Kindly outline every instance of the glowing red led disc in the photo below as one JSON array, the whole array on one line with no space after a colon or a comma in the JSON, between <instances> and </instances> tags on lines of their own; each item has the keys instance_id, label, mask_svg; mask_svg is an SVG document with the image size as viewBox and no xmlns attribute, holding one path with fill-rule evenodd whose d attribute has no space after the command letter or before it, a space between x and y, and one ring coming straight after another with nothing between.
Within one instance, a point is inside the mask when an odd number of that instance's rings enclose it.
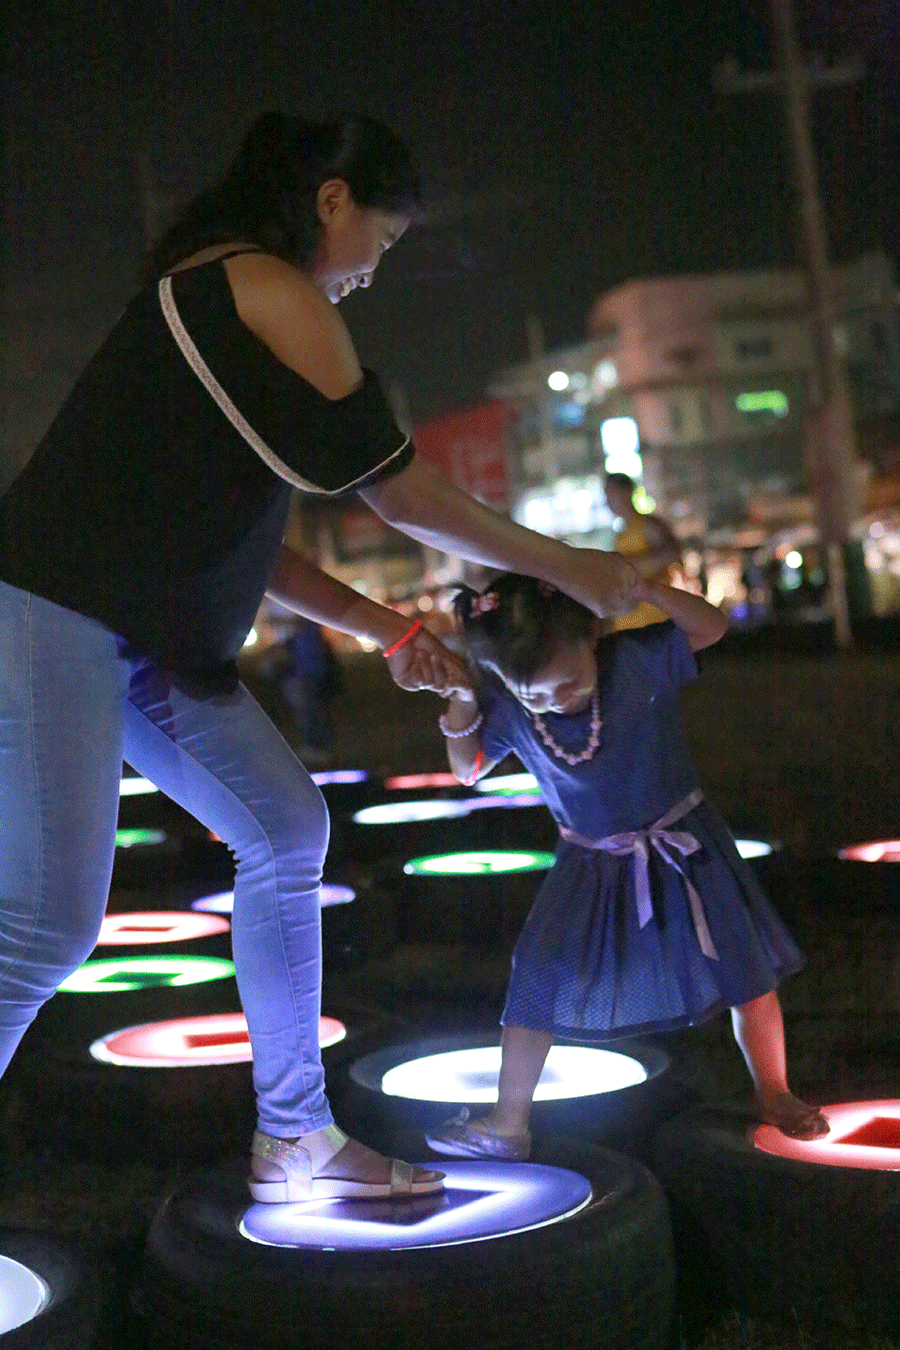
<instances>
[{"instance_id":1,"label":"glowing red led disc","mask_svg":"<svg viewBox=\"0 0 900 1350\"><path fill-rule=\"evenodd\" d=\"M459 787L461 782L450 772L435 772L404 775L392 777L385 780L384 785L387 790L418 790L426 788Z\"/></svg>"},{"instance_id":2,"label":"glowing red led disc","mask_svg":"<svg viewBox=\"0 0 900 1350\"><path fill-rule=\"evenodd\" d=\"M93 1058L123 1066L165 1068L228 1064L252 1061L252 1055L245 1017L241 1012L170 1020L120 1029L93 1043L90 1048ZM320 1044L324 1049L344 1038L347 1030L339 1020L320 1016L319 1025Z\"/></svg>"},{"instance_id":3,"label":"glowing red led disc","mask_svg":"<svg viewBox=\"0 0 900 1350\"><path fill-rule=\"evenodd\" d=\"M854 861L871 862L900 862L900 839L871 842L847 847L840 850L838 855L841 859Z\"/></svg>"},{"instance_id":4,"label":"glowing red led disc","mask_svg":"<svg viewBox=\"0 0 900 1350\"><path fill-rule=\"evenodd\" d=\"M229 931L230 926L227 920L215 914L202 914L179 911L156 911L111 914L104 917L97 945L113 945L117 946L159 944L200 939Z\"/></svg>"},{"instance_id":5,"label":"glowing red led disc","mask_svg":"<svg viewBox=\"0 0 900 1350\"><path fill-rule=\"evenodd\" d=\"M791 1139L772 1125L760 1125L753 1134L753 1144L758 1150L786 1158L816 1164L886 1171L900 1171L900 1100L876 1100L833 1104L820 1108L830 1125L830 1133L822 1138L807 1141Z\"/></svg>"}]
</instances>

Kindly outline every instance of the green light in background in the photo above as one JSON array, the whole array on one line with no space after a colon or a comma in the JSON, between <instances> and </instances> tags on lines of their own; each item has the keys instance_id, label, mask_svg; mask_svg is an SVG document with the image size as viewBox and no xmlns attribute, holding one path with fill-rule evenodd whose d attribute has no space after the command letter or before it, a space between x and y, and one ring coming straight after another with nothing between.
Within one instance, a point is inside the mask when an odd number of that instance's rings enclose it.
<instances>
[{"instance_id":1,"label":"green light in background","mask_svg":"<svg viewBox=\"0 0 900 1350\"><path fill-rule=\"evenodd\" d=\"M426 856L412 859L404 864L404 873L415 875L448 875L502 873L546 870L554 863L554 854L547 852L517 851L475 851Z\"/></svg>"},{"instance_id":2,"label":"green light in background","mask_svg":"<svg viewBox=\"0 0 900 1350\"><path fill-rule=\"evenodd\" d=\"M235 970L233 962L224 958L197 956L180 957L170 956L134 957L88 961L62 982L58 989L70 992L97 993L133 991L153 987L180 987L234 976Z\"/></svg>"},{"instance_id":3,"label":"green light in background","mask_svg":"<svg viewBox=\"0 0 900 1350\"><path fill-rule=\"evenodd\" d=\"M115 837L115 847L128 848L143 845L158 844L164 842L168 836L162 830L150 829L131 828L129 829L117 829Z\"/></svg>"},{"instance_id":4,"label":"green light in background","mask_svg":"<svg viewBox=\"0 0 900 1350\"><path fill-rule=\"evenodd\" d=\"M736 396L735 402L737 409L741 412L751 414L767 413L780 417L787 416L789 409L788 397L781 391L777 390L762 391L744 392Z\"/></svg>"}]
</instances>

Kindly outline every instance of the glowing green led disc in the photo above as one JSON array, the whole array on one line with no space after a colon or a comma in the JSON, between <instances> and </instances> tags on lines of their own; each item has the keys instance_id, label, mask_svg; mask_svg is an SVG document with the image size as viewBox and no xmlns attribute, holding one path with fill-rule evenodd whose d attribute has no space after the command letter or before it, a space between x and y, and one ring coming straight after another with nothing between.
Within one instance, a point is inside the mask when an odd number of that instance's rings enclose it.
<instances>
[{"instance_id":1,"label":"glowing green led disc","mask_svg":"<svg viewBox=\"0 0 900 1350\"><path fill-rule=\"evenodd\" d=\"M235 970L233 962L224 958L201 956L189 956L181 957L160 955L144 957L129 957L88 961L63 981L59 988L69 992L99 993L132 991L155 987L178 987L233 977Z\"/></svg>"},{"instance_id":2,"label":"glowing green led disc","mask_svg":"<svg viewBox=\"0 0 900 1350\"><path fill-rule=\"evenodd\" d=\"M428 856L411 859L404 866L404 873L422 875L449 875L503 873L546 870L554 863L554 855L548 852L526 851L473 851Z\"/></svg>"}]
</instances>

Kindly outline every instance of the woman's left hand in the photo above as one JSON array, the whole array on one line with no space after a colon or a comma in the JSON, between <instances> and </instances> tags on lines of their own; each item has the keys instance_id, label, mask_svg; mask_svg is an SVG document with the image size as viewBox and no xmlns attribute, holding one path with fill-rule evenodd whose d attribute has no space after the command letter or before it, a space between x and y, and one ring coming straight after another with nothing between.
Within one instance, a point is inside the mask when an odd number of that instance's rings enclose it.
<instances>
[{"instance_id":1,"label":"woman's left hand","mask_svg":"<svg viewBox=\"0 0 900 1350\"><path fill-rule=\"evenodd\" d=\"M471 689L471 677L465 663L422 626L413 636L393 653L385 658L393 679L399 687L408 690L431 690L445 697L460 689Z\"/></svg>"}]
</instances>

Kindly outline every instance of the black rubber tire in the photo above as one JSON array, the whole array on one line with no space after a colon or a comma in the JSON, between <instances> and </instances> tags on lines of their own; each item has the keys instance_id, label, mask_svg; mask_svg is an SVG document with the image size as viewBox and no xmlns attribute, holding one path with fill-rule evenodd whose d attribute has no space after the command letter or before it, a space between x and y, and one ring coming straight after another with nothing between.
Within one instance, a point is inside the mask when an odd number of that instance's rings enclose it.
<instances>
[{"instance_id":1,"label":"black rubber tire","mask_svg":"<svg viewBox=\"0 0 900 1350\"><path fill-rule=\"evenodd\" d=\"M604 1150L588 1150L561 1141L545 1161L590 1175L596 1199L569 1220L490 1241L392 1252L296 1251L250 1243L240 1237L235 1224L246 1207L244 1163L191 1177L156 1215L147 1238L141 1296L148 1350L285 1350L301 1345L307 1350L371 1350L371 1346L390 1346L392 1350L460 1350L477 1345L482 1350L559 1348L564 1327L565 1344L600 1350L670 1350L674 1342L674 1264L669 1219L660 1185L642 1165Z\"/></svg>"},{"instance_id":2,"label":"black rubber tire","mask_svg":"<svg viewBox=\"0 0 900 1350\"><path fill-rule=\"evenodd\" d=\"M16 1228L0 1228L0 1254L18 1262L32 1271L48 1285L49 1300L34 1318L0 1336L3 1350L86 1350L93 1345L102 1312L106 1272L93 1266L85 1253L46 1233Z\"/></svg>"},{"instance_id":3,"label":"black rubber tire","mask_svg":"<svg viewBox=\"0 0 900 1350\"><path fill-rule=\"evenodd\" d=\"M808 1164L757 1151L747 1140L748 1115L725 1107L698 1107L663 1124L656 1137L654 1169L668 1195L686 1303L694 1290L700 1302L716 1289L716 1304L761 1316L793 1314L806 1324L893 1334L900 1332L900 1265L897 1260L897 1234L900 1223L900 1173Z\"/></svg>"}]
</instances>

